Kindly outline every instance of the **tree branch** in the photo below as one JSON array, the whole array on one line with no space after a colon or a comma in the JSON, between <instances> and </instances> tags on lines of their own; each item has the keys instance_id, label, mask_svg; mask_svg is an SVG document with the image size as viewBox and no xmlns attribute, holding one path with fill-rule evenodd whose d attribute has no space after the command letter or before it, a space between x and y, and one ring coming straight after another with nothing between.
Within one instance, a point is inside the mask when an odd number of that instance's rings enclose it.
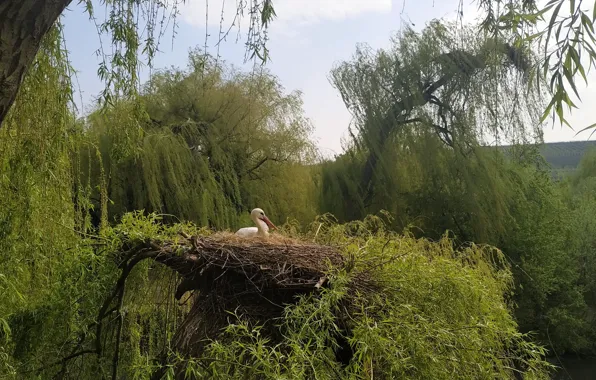
<instances>
[{"instance_id":1,"label":"tree branch","mask_svg":"<svg viewBox=\"0 0 596 380\"><path fill-rule=\"evenodd\" d=\"M124 296L125 290L125 284L124 282L120 290L118 298L118 319L116 344L114 352L112 368L112 380L117 380L117 372L119 360L119 352L122 336L122 328L124 317L122 310Z\"/></svg>"},{"instance_id":2,"label":"tree branch","mask_svg":"<svg viewBox=\"0 0 596 380\"><path fill-rule=\"evenodd\" d=\"M145 259L158 257L160 251L147 251L147 246L152 246L152 243L147 243L145 247L141 249L137 255L132 257L128 263L124 266L121 274L116 284L115 289L109 297L104 302L98 314L96 330L95 345L95 351L99 357L102 353L101 339L103 324L103 320L107 314L108 308L112 302L120 293L121 289L123 291L127 277L137 263Z\"/></svg>"},{"instance_id":3,"label":"tree branch","mask_svg":"<svg viewBox=\"0 0 596 380\"><path fill-rule=\"evenodd\" d=\"M88 354L94 354L97 352L96 351L92 349L87 349L89 350L84 350L75 352L61 359L51 363L34 371L34 372L38 373L44 370L61 364L64 365L69 361L78 357Z\"/></svg>"},{"instance_id":4,"label":"tree branch","mask_svg":"<svg viewBox=\"0 0 596 380\"><path fill-rule=\"evenodd\" d=\"M246 171L245 174L251 174L265 163L267 161L271 159L267 156L266 156L259 160L256 165Z\"/></svg>"}]
</instances>

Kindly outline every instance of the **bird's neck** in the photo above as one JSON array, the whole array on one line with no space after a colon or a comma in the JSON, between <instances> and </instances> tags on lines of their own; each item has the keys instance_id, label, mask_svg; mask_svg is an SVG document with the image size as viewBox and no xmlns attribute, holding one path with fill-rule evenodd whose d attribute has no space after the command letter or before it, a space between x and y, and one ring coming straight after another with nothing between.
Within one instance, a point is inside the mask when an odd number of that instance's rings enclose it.
<instances>
[{"instance_id":1,"label":"bird's neck","mask_svg":"<svg viewBox=\"0 0 596 380\"><path fill-rule=\"evenodd\" d=\"M269 230L269 228L265 222L260 219L257 218L255 221L256 226L257 224L258 233L263 235L267 235Z\"/></svg>"}]
</instances>

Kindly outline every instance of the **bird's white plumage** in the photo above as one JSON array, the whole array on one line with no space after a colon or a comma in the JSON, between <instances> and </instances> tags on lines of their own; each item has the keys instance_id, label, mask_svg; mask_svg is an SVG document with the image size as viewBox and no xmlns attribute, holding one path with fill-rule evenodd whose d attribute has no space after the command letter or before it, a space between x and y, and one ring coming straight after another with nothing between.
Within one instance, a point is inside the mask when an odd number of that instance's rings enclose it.
<instances>
[{"instance_id":1,"label":"bird's white plumage","mask_svg":"<svg viewBox=\"0 0 596 380\"><path fill-rule=\"evenodd\" d=\"M276 228L269 220L261 208L255 208L251 213L251 218L258 227L246 227L239 229L236 233L237 236L244 237L254 237L258 236L263 237L267 237L269 234L269 226Z\"/></svg>"},{"instance_id":2,"label":"bird's white plumage","mask_svg":"<svg viewBox=\"0 0 596 380\"><path fill-rule=\"evenodd\" d=\"M259 235L259 229L256 227L246 227L239 229L236 233L236 235L243 237L250 237Z\"/></svg>"}]
</instances>

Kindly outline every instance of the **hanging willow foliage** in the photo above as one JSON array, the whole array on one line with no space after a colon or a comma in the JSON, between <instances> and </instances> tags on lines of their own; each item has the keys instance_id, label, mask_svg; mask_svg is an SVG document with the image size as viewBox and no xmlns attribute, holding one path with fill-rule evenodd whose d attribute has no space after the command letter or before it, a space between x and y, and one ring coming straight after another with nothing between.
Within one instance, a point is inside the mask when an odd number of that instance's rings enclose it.
<instances>
[{"instance_id":1,"label":"hanging willow foliage","mask_svg":"<svg viewBox=\"0 0 596 380\"><path fill-rule=\"evenodd\" d=\"M353 115L355 128L354 141L357 148L366 150L368 156L363 169L360 186L364 202L369 203L372 192L372 181L375 171L383 164L382 155L390 143L400 139L400 134L417 134L427 130L434 131L450 148L468 150L472 145L501 139L521 143L539 132L534 127L540 115L542 100L537 87L528 83L532 56L529 52L510 45L507 39L477 33L473 28L459 28L436 21L431 23L419 34L409 27L396 36L390 49L374 52L364 46L357 49L353 60L340 64L332 70L332 81L339 91L347 107Z\"/></svg>"},{"instance_id":2,"label":"hanging willow foliage","mask_svg":"<svg viewBox=\"0 0 596 380\"><path fill-rule=\"evenodd\" d=\"M173 36L176 32L177 18L186 0L167 0L163 1L145 0L107 0L102 2L105 7L105 19L100 22L96 14L98 10L92 0L81 0L90 19L96 26L100 39L108 38L109 43L101 45L97 53L102 58L98 70L98 75L106 84L100 99L105 104L111 104L121 98L133 98L137 96L141 87L138 73L144 58L150 67L167 30L171 25ZM250 0L241 0L236 2L236 16L226 15L233 20L226 25L222 15L219 28L228 32L221 34L218 46L235 25L240 32L240 27L245 18L248 17L248 27L246 37L246 59L258 58L266 63L269 53L266 47L268 25L276 15L271 0L258 1ZM206 8L207 18L209 5L206 1Z\"/></svg>"},{"instance_id":3,"label":"hanging willow foliage","mask_svg":"<svg viewBox=\"0 0 596 380\"><path fill-rule=\"evenodd\" d=\"M74 3L84 5L85 11L96 27L100 40L100 48L96 51L101 60L98 70L98 76L106 83L99 100L104 105L109 105L123 97L128 99L137 97L140 86L138 71L145 57L150 67L168 26L172 25L172 31L175 36L179 8L186 0L100 0L99 14L104 11L104 22L99 22L96 16L96 4L91 0L56 0L48 2L43 0L6 0L0 6L0 22L3 26L3 44L0 50L0 82L2 86L2 95L0 99L0 126L3 124L22 84L23 77L35 58L42 40L68 6ZM240 32L241 20L248 18L249 22L246 43L247 48L245 60L259 58L263 64L269 56L266 46L268 25L275 16L271 0L242 0L236 2L236 14L233 18L227 31L223 33L225 1L222 5L218 46L226 39L233 26L238 26ZM108 37L110 43L104 46L103 37ZM205 49L209 34L205 33ZM208 1L205 11L208 18Z\"/></svg>"},{"instance_id":4,"label":"hanging willow foliage","mask_svg":"<svg viewBox=\"0 0 596 380\"><path fill-rule=\"evenodd\" d=\"M509 218L508 191L511 179L502 163L503 157L478 148L484 143L503 140L518 143L541 139L541 135L535 127L540 114L542 99L539 89L529 82L531 53L511 47L505 39L496 39L488 35L478 35L473 28L455 28L439 22L433 22L420 33L408 28L394 38L390 49L374 52L365 47L358 47L353 60L338 65L332 72L332 79L354 117L353 146L341 160L351 168L342 170L339 163L328 164L324 177L328 184L324 184L323 209L349 218L363 218L367 213L387 209L399 216L401 229L413 222L432 236L441 235L444 228L455 230L465 240L473 237L485 242L488 235L497 236ZM332 194L338 191L350 200L341 204ZM346 208L348 203L357 207Z\"/></svg>"},{"instance_id":5,"label":"hanging willow foliage","mask_svg":"<svg viewBox=\"0 0 596 380\"><path fill-rule=\"evenodd\" d=\"M271 217L284 221L289 215L304 222L313 219L317 208L308 202L314 191L311 170L303 165L312 163L316 156L314 145L308 138L313 128L302 113L300 93L285 95L276 78L264 71L245 74L224 66L218 61L196 51L191 53L188 70L174 69L156 73L148 83L139 99L146 115L144 119L135 118L131 108L136 106L134 102L123 102L107 112L96 112L88 118L82 160L91 164L91 172L83 170L81 182L107 180L107 196L110 200L109 211L111 221L129 211L140 209L168 214L176 219L191 220L203 225L219 228L238 226L238 215L257 206L266 209ZM132 150L120 150L120 142L129 138L122 135L122 124L139 123L143 133L128 140L137 144ZM103 198L97 189L93 196L98 206ZM303 184L287 180L296 176L304 178ZM101 164L95 158L97 149L101 155ZM101 189L101 183L95 182L90 186ZM89 166L83 163L82 170Z\"/></svg>"},{"instance_id":6,"label":"hanging willow foliage","mask_svg":"<svg viewBox=\"0 0 596 380\"><path fill-rule=\"evenodd\" d=\"M77 147L77 137L72 110L70 72L62 37L62 26L59 22L44 38L41 49L25 78L15 104L0 133L0 290L0 374L13 376L21 371L22 363L41 364L36 358L41 353L50 357L59 351L58 342L69 336L69 330L78 330L77 309L85 290L77 288L77 279L71 272L80 273L88 263L86 253L77 249L79 240L75 230L77 218L72 199L83 196L73 189L71 154Z\"/></svg>"},{"instance_id":7,"label":"hanging willow foliage","mask_svg":"<svg viewBox=\"0 0 596 380\"><path fill-rule=\"evenodd\" d=\"M581 100L577 87L577 81L580 76L588 85L587 74L596 60L596 36L593 25L596 20L596 2L589 2L570 0L551 0L547 2L539 2L535 0L517 0L513 1L491 0L480 0L477 5L486 12L480 27L494 36L501 36L506 33L515 37L515 45L537 48L541 50L542 59L535 62L535 78L544 77L549 84L547 88L551 98L542 115L541 122L552 116L553 122L556 118L561 122L572 128L567 119L565 108L570 112L577 107L576 102ZM593 130L596 124L592 123L579 131Z\"/></svg>"}]
</instances>

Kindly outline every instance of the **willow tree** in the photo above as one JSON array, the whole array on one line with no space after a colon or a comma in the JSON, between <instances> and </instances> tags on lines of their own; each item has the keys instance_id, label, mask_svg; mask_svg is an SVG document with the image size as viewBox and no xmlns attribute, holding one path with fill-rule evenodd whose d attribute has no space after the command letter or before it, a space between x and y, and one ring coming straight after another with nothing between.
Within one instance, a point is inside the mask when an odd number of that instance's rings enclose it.
<instances>
[{"instance_id":1,"label":"willow tree","mask_svg":"<svg viewBox=\"0 0 596 380\"><path fill-rule=\"evenodd\" d=\"M339 91L346 106L353 116L356 133L352 133L357 147L366 151L367 158L362 171L360 187L363 199L368 204L373 193L373 177L386 147L393 143L401 131L433 130L447 146L457 150L466 149L487 139L503 137L520 141L537 122L541 106L540 91L528 81L532 72L529 52L512 46L504 39L478 33L472 28L461 29L434 21L419 34L409 27L395 37L391 49L374 52L365 46L358 47L353 59L334 68L331 75L333 84Z\"/></svg>"},{"instance_id":2,"label":"willow tree","mask_svg":"<svg viewBox=\"0 0 596 380\"><path fill-rule=\"evenodd\" d=\"M2 173L0 180L0 313L0 377L16 378L20 360L29 361L36 353L44 352L52 356L57 354L56 344L66 338L69 330L76 329L76 313L92 298L90 290L78 287L76 278L68 275L74 272L80 273L90 266L89 251L78 248L79 237L74 226L78 217L73 207L72 169L70 155L76 148L77 137L72 128L74 121L71 98L63 93L71 90L70 69L65 59L66 52L61 39L61 29L54 27L42 38L40 49L31 68L26 75L12 111L5 120L0 135L0 166Z\"/></svg>"},{"instance_id":3,"label":"willow tree","mask_svg":"<svg viewBox=\"0 0 596 380\"><path fill-rule=\"evenodd\" d=\"M299 91L285 94L277 78L265 70L244 73L197 50L190 53L188 68L158 71L142 90L139 100L147 116L141 119L134 116L134 102L121 102L107 112L95 111L87 120L87 139L84 143L83 183L91 181L92 187L105 188L111 203L107 206L111 220L131 211L141 209L174 215L176 219L191 220L201 225L221 228L238 226L238 214L246 214L255 207L263 207L273 217L281 222L288 216L297 218L303 222L312 220L316 213L313 198L314 189L310 170L302 165L311 163L317 154L310 136L313 127L304 115ZM123 125L141 125L143 133L140 137L123 134L129 129ZM302 187L287 179L300 175L308 185ZM99 210L101 195L98 189L94 195ZM101 160L96 160L96 149L100 150ZM103 186L101 174L105 173L106 182Z\"/></svg>"}]
</instances>

